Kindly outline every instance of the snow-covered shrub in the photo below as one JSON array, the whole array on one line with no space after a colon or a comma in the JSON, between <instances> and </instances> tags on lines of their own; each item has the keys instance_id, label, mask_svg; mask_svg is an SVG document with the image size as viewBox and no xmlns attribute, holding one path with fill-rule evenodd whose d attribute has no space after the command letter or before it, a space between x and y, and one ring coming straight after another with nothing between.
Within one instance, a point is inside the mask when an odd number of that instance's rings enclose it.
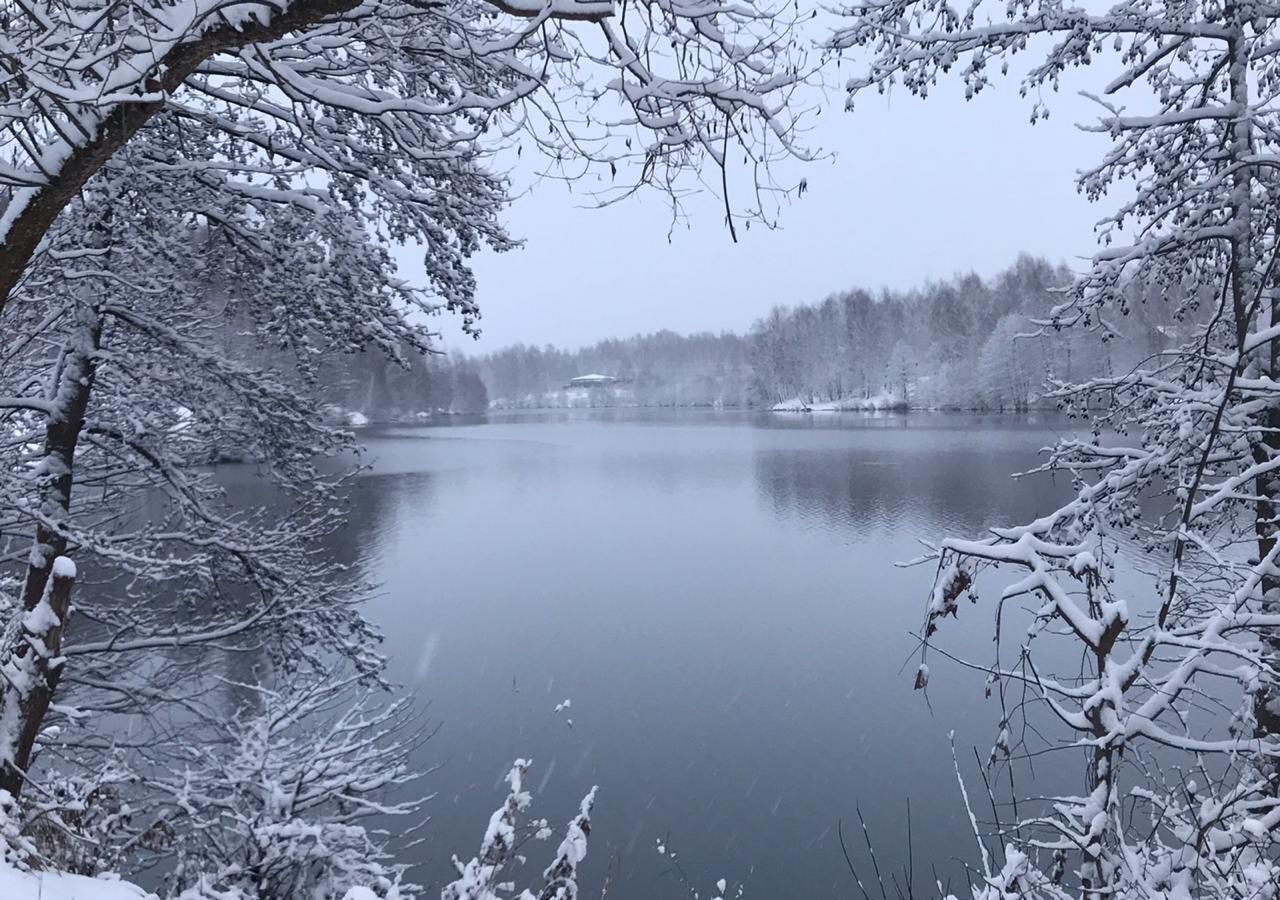
<instances>
[{"instance_id":1,"label":"snow-covered shrub","mask_svg":"<svg viewBox=\"0 0 1280 900\"><path fill-rule=\"evenodd\" d=\"M7 791L0 791L0 863L25 870L38 860L38 852L31 838L24 834L24 829L17 802Z\"/></svg>"},{"instance_id":2,"label":"snow-covered shrub","mask_svg":"<svg viewBox=\"0 0 1280 900\"><path fill-rule=\"evenodd\" d=\"M152 813L153 819L169 823L176 838L168 855L174 856L172 883L175 888L218 896L218 892L235 891L252 900L338 900L354 887L372 889L382 898L398 890L406 866L394 862L386 848L388 823L418 811L421 799L393 800L388 796L417 779L407 760L420 741L406 702L379 705L378 697L351 680L332 679L292 685L286 692L258 689L259 707L239 713L226 723L220 738L191 744L186 766L156 780L155 786L164 797Z\"/></svg>"},{"instance_id":3,"label":"snow-covered shrub","mask_svg":"<svg viewBox=\"0 0 1280 900\"><path fill-rule=\"evenodd\" d=\"M40 789L23 796L23 830L36 850L41 868L86 875L120 871L128 856L130 847L150 851L161 850L171 843L172 831L165 825L152 822L134 808L129 799L138 777L122 762L122 755L118 753L108 759L106 767L98 772L79 772L69 775L49 771L41 780Z\"/></svg>"},{"instance_id":4,"label":"snow-covered shrub","mask_svg":"<svg viewBox=\"0 0 1280 900\"><path fill-rule=\"evenodd\" d=\"M577 867L586 856L591 814L598 789L594 786L581 801L578 814L569 822L552 864L543 871L540 886L536 890L527 888L517 892L510 869L519 861L516 851L529 839L545 840L551 836L552 830L545 819L532 821L522 826L519 817L531 804L533 796L522 787L530 765L528 760L519 759L515 761L506 778L510 791L502 806L492 814L477 855L465 863L455 856L453 861L458 877L443 888L441 900L575 900L578 896Z\"/></svg>"}]
</instances>

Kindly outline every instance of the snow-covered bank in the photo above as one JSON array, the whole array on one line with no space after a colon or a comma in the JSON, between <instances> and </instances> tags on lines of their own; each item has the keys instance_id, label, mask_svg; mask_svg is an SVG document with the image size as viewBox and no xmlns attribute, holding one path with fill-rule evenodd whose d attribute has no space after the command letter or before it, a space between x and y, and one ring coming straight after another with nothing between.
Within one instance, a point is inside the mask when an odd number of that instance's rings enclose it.
<instances>
[{"instance_id":1,"label":"snow-covered bank","mask_svg":"<svg viewBox=\"0 0 1280 900\"><path fill-rule=\"evenodd\" d=\"M60 872L23 872L0 860L0 897L4 900L159 900L156 896L131 883L115 877L89 877ZM240 894L210 893L189 891L181 895L181 900L239 900ZM343 900L383 900L372 891L362 887L353 887L345 894ZM400 895L394 891L386 900L393 900Z\"/></svg>"},{"instance_id":2,"label":"snow-covered bank","mask_svg":"<svg viewBox=\"0 0 1280 900\"><path fill-rule=\"evenodd\" d=\"M402 411L373 415L357 409L347 409L334 406L328 406L321 409L324 421L327 425L356 429L372 427L414 425L427 424L454 417L479 415L486 411L489 407L473 409L440 408L433 410Z\"/></svg>"},{"instance_id":3,"label":"snow-covered bank","mask_svg":"<svg viewBox=\"0 0 1280 900\"><path fill-rule=\"evenodd\" d=\"M95 878L58 872L22 872L0 861L0 897L5 898L40 900L155 900L155 896L132 884L117 879Z\"/></svg>"},{"instance_id":4,"label":"snow-covered bank","mask_svg":"<svg viewBox=\"0 0 1280 900\"><path fill-rule=\"evenodd\" d=\"M907 411L909 407L908 403L893 394L882 394L867 398L844 398L828 401L812 402L796 397L775 404L769 409L773 412L833 412L856 411L864 412L873 411Z\"/></svg>"}]
</instances>

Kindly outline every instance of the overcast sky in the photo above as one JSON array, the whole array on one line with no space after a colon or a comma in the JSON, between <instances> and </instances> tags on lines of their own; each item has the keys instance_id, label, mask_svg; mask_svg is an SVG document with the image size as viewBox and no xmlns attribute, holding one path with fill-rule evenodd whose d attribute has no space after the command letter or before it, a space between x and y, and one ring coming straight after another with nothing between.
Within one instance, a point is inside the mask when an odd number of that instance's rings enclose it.
<instances>
[{"instance_id":1,"label":"overcast sky","mask_svg":"<svg viewBox=\"0 0 1280 900\"><path fill-rule=\"evenodd\" d=\"M968 270L993 275L1024 250L1073 264L1092 248L1092 227L1100 212L1075 192L1075 170L1094 162L1105 148L1106 139L1081 132L1074 124L1093 117L1089 103L1073 95L1055 98L1050 121L1029 125L1029 105L1008 80L966 104L956 83L945 84L931 99L864 97L855 113L828 107L811 142L836 158L804 166L811 191L782 210L781 230L750 229L734 245L712 198L692 205L692 222L668 237L670 215L661 197L651 195L604 209L583 208L588 201L559 184L543 183L511 205L505 218L513 234L526 240L525 248L504 254L486 253L476 260L483 339L474 343L462 336L457 321L441 320L446 346L477 354L518 342L576 347L607 337L654 331L744 330L774 305L820 300L829 293L856 286L903 288Z\"/></svg>"}]
</instances>

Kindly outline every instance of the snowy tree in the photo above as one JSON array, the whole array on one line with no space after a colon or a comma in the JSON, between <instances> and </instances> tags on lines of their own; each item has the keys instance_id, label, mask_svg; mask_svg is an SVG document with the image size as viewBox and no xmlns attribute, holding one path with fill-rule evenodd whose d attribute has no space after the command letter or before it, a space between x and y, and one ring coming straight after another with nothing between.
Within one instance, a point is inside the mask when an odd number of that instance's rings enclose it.
<instances>
[{"instance_id":1,"label":"snowy tree","mask_svg":"<svg viewBox=\"0 0 1280 900\"><path fill-rule=\"evenodd\" d=\"M918 375L918 364L915 352L904 341L899 340L894 345L885 365L885 380L888 391L904 404L911 404L913 400L912 393L912 385Z\"/></svg>"},{"instance_id":2,"label":"snowy tree","mask_svg":"<svg viewBox=\"0 0 1280 900\"><path fill-rule=\"evenodd\" d=\"M750 357L756 402L765 406L798 398L805 402L839 400L858 401L879 394L908 404L975 409L988 406L979 359L1004 318L1017 315L1033 318L1051 313L1051 286L1066 283L1064 274L1043 261L1026 257L988 281L972 273L921 286L908 292L884 291L877 300L865 291L851 290L818 304L776 309L752 328ZM1037 353L1026 358L1026 379L1037 387L1057 374L1053 355ZM1101 342L1096 336L1082 336L1079 342L1095 349Z\"/></svg>"},{"instance_id":3,"label":"snowy tree","mask_svg":"<svg viewBox=\"0 0 1280 900\"><path fill-rule=\"evenodd\" d=\"M1101 250L1041 325L1051 338L1063 329L1089 329L1109 338L1120 336L1138 298L1167 305L1169 345L1117 374L1081 368L1055 394L1072 411L1096 413L1092 435L1059 444L1044 469L1070 473L1077 493L1067 504L1024 526L995 528L986 539L944 541L923 637L930 647L936 628L994 567L1019 574L1000 591L996 660L986 667L1002 708L992 759L1032 754L1042 711L1087 755L1083 791L1001 831L1010 844L1002 869L991 868L984 891L1045 895L1272 896L1274 889L1280 743L1276 513L1280 402L1275 386L1280 355L1276 271L1275 107L1277 11L1262 3L1123 4L1095 11L1042 0L956 8L939 0L896 0L881 4L852 4L831 48L866 51L871 62L848 83L851 106L866 91L901 86L923 96L950 76L974 97L1020 53L1035 54L1020 82L1036 120L1048 114L1046 99L1077 68L1102 72L1093 95L1102 113L1091 129L1110 142L1100 162L1082 172L1078 186L1091 198L1120 195L1118 207L1100 223ZM1114 578L1121 538L1144 548L1159 591L1151 603ZM1009 641L1013 602L1027 599L1025 630ZM1186 774L1184 784L1166 782L1171 756ZM1066 652L1083 664L1054 665Z\"/></svg>"},{"instance_id":4,"label":"snowy tree","mask_svg":"<svg viewBox=\"0 0 1280 900\"><path fill-rule=\"evenodd\" d=\"M1044 388L1050 369L1044 357L1044 338L1031 335L1035 330L1034 324L1021 315L1010 315L1001 318L983 345L976 361L976 371L979 395L986 406L1001 410L1026 410L1032 401Z\"/></svg>"},{"instance_id":5,"label":"snowy tree","mask_svg":"<svg viewBox=\"0 0 1280 900\"><path fill-rule=\"evenodd\" d=\"M253 684L280 690L337 667L370 682L378 679L377 637L358 612L367 586L317 550L341 518L342 479L323 476L316 460L355 449L350 436L325 424L308 401L326 359L369 351L399 361L428 353L430 334L414 313L450 309L477 331L469 257L485 244L501 251L515 244L496 222L508 185L487 169L488 154L501 147L542 152L546 171L564 179L595 173L604 203L653 184L679 203L681 174L741 159L761 185L778 155L800 155L792 94L810 74L801 47L784 40L802 13L788 4L632 4L576 0L419 3L414 0L301 0L232 6L196 0L136 0L98 5L39 0L0 7L0 334L0 422L0 550L19 572L3 594L0 783L26 832L44 838L34 850L90 871L95 864L78 851L94 843L99 860L156 842L155 825L115 820L106 836L107 792L155 793L187 740L216 731L222 713L206 703L208 653L255 661ZM206 464L229 455L258 465L280 497L270 508L236 508ZM411 241L422 246L427 283L411 286L399 276L387 250ZM143 719L118 778L123 742L85 724L116 716ZM484 403L479 375L462 367L441 406ZM770 214L751 190L746 205L732 206L722 177L729 228ZM94 574L68 602L70 558ZM393 386L376 364L369 389L390 406ZM75 639L58 644L67 615L79 622ZM263 352L246 354L240 332L251 332ZM75 703L53 703L55 687Z\"/></svg>"},{"instance_id":6,"label":"snowy tree","mask_svg":"<svg viewBox=\"0 0 1280 900\"><path fill-rule=\"evenodd\" d=\"M39 857L83 872L165 844L173 822L119 811L147 809L194 742L228 750L218 667L246 667L244 690L288 693L315 682L317 693L353 678L375 685L381 669L377 635L359 613L369 587L321 545L342 521L344 477L321 474L322 458L355 449L351 434L323 423L304 388L318 374L317 357L426 346L426 326L408 321L409 312L436 310L440 302L394 278L389 256L359 221L295 188L263 189L247 204L226 188L211 143L201 141L211 169L197 181L166 184L171 144L145 134L107 163L49 235L48 246L15 293L4 315L19 327L0 361L2 403L0 553L22 573L4 592L6 680L0 687L6 726L0 737L0 781ZM231 450L252 463L275 494L269 506L236 506L208 464ZM290 375L249 364L221 340L229 323L247 323L276 361L288 352ZM69 557L81 563L71 616L76 638L57 642L68 605L58 586L73 573ZM373 710L359 722L377 723Z\"/></svg>"},{"instance_id":7,"label":"snowy tree","mask_svg":"<svg viewBox=\"0 0 1280 900\"><path fill-rule=\"evenodd\" d=\"M502 199L501 183L478 169L475 157L505 135L518 134L564 175L580 174L582 166L623 174L618 194L644 183L672 189L680 172L705 159L722 167L746 153L751 170L764 171L776 154L795 154L797 114L787 103L809 71L800 46L784 39L801 12L787 5L641 3L633 13L607 0L447 0L297 0L230 7L205 0L129 0L100 7L38 0L0 9L0 184L10 191L0 223L0 310L24 276L56 220L105 163L139 135L158 127L170 135L168 177L194 181L211 172L234 171L240 178L222 187L249 202L266 186L320 191L330 206L368 217L381 240L419 242L425 247L428 275L444 300L471 317L472 280L464 261L483 239L511 245L491 228L491 214ZM189 164L183 158L199 140L217 147L217 164ZM764 215L759 206L729 211L731 227L739 214Z\"/></svg>"}]
</instances>

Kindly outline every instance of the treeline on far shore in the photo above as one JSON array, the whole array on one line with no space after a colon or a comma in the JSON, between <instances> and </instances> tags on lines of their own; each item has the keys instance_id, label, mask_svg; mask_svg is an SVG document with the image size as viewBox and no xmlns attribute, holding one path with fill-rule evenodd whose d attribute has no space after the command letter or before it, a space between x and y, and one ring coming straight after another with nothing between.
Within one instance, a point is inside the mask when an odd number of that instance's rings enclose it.
<instances>
[{"instance_id":1,"label":"treeline on far shore","mask_svg":"<svg viewBox=\"0 0 1280 900\"><path fill-rule=\"evenodd\" d=\"M568 406L671 406L748 407L797 411L922 408L1015 411L1053 405L1044 395L1051 380L1073 381L1081 374L1126 370L1176 340L1176 324L1157 318L1168 307L1144 302L1138 289L1129 316L1115 324L1122 339L1104 341L1097 332L1075 328L1045 332L1034 323L1045 318L1072 276L1065 268L1025 254L991 279L968 274L902 291L853 289L831 295L819 302L777 306L745 335L701 333L683 336L667 331L623 339L609 339L575 351L519 344L470 359L494 408L530 408ZM618 380L606 387L570 387L572 378L589 374L605 375Z\"/></svg>"}]
</instances>

